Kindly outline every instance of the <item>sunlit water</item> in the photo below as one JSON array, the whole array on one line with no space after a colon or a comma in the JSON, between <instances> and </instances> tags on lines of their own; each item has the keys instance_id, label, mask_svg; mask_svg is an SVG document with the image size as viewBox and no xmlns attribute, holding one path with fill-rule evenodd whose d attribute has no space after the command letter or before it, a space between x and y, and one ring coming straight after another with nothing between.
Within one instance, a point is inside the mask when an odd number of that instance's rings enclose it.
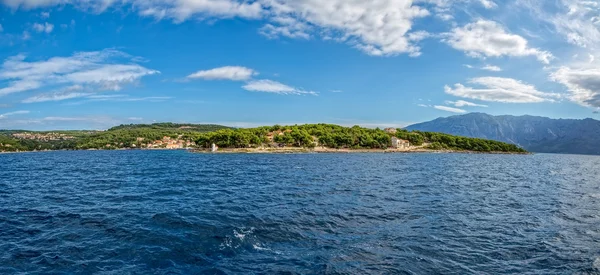
<instances>
[{"instance_id":1,"label":"sunlit water","mask_svg":"<svg viewBox=\"0 0 600 275\"><path fill-rule=\"evenodd\" d=\"M10 273L201 274L241 274L264 273L302 274L435 274L600 274L600 157L563 155L380 154L279 154L261 155L239 154L195 154L182 151L90 151L11 154L0 155L0 274Z\"/></svg>"}]
</instances>

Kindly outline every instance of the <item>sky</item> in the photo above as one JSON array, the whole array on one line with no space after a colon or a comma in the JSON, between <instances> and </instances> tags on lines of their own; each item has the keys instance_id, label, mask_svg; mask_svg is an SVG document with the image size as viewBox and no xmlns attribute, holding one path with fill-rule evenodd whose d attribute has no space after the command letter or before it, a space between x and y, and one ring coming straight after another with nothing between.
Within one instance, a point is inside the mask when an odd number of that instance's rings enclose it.
<instances>
[{"instance_id":1,"label":"sky","mask_svg":"<svg viewBox=\"0 0 600 275\"><path fill-rule=\"evenodd\" d=\"M476 112L498 115L532 115L556 118L600 118L600 2L585 0L265 0L0 0L0 129L104 129L120 124L161 122L214 123L240 127L280 124L327 123L373 127L400 127L441 117Z\"/></svg>"}]
</instances>

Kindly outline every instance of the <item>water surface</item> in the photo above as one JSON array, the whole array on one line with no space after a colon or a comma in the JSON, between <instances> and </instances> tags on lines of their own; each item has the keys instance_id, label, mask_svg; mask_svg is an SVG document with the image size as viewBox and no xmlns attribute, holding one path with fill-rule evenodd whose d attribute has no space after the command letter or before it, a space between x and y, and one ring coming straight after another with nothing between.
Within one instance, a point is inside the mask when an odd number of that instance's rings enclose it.
<instances>
[{"instance_id":1,"label":"water surface","mask_svg":"<svg viewBox=\"0 0 600 275\"><path fill-rule=\"evenodd\" d=\"M300 274L431 274L600 274L600 157L566 155L377 154L194 154L181 151L84 151L11 154L0 155L0 273L171 274L241 274L264 273Z\"/></svg>"}]
</instances>

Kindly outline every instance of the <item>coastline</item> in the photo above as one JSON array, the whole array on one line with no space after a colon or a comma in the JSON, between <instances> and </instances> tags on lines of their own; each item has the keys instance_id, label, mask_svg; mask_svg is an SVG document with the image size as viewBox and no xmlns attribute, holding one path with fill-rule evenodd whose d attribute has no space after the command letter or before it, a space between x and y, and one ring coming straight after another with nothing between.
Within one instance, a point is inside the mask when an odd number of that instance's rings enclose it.
<instances>
[{"instance_id":1,"label":"coastline","mask_svg":"<svg viewBox=\"0 0 600 275\"><path fill-rule=\"evenodd\" d=\"M326 153L341 154L379 153L403 154L420 153L443 153L447 154L451 153L468 154L483 154L506 155L532 155L532 152L504 152L496 151L486 152L462 150L432 150L421 148L407 149L340 149L317 147L319 148L287 147L282 148L226 148L213 152L209 149L203 149L187 148L177 149L155 148L150 149L146 148L142 149L138 148L101 149L77 149L71 150L67 149L61 150L47 150L8 152L0 152L0 155L5 154L34 153L69 151L186 151L191 153L212 154L280 154L322 154Z\"/></svg>"},{"instance_id":2,"label":"coastline","mask_svg":"<svg viewBox=\"0 0 600 275\"><path fill-rule=\"evenodd\" d=\"M495 154L518 155L528 155L533 153L528 152L524 153L520 152L498 152L500 151L485 152L461 150L431 150L422 148L406 149L339 149L319 147L315 148L289 147L282 148L224 148L214 152L209 149L199 149L187 150L193 153L201 153L206 154L210 153L219 154L302 154L335 153L344 154L367 153L386 153L399 154L422 153L451 153L474 154Z\"/></svg>"}]
</instances>

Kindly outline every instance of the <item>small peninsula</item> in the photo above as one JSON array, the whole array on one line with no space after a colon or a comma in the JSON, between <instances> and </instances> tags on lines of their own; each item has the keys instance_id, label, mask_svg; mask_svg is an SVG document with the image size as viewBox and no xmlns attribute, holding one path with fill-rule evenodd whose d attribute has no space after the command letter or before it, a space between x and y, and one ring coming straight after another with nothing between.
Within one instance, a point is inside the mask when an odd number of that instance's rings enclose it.
<instances>
[{"instance_id":1,"label":"small peninsula","mask_svg":"<svg viewBox=\"0 0 600 275\"><path fill-rule=\"evenodd\" d=\"M509 153L527 153L527 151L515 145L491 140L464 137L432 132L410 131L398 128L374 129L357 126L347 127L330 124L311 124L287 126L276 125L253 128L233 128L217 125L162 123L154 124L138 124L122 125L103 131L50 131L42 132L18 130L0 130L0 152L46 151L51 150L107 150L130 149L188 149L196 152L267 153L310 152L427 152L435 151L442 152Z\"/></svg>"}]
</instances>

